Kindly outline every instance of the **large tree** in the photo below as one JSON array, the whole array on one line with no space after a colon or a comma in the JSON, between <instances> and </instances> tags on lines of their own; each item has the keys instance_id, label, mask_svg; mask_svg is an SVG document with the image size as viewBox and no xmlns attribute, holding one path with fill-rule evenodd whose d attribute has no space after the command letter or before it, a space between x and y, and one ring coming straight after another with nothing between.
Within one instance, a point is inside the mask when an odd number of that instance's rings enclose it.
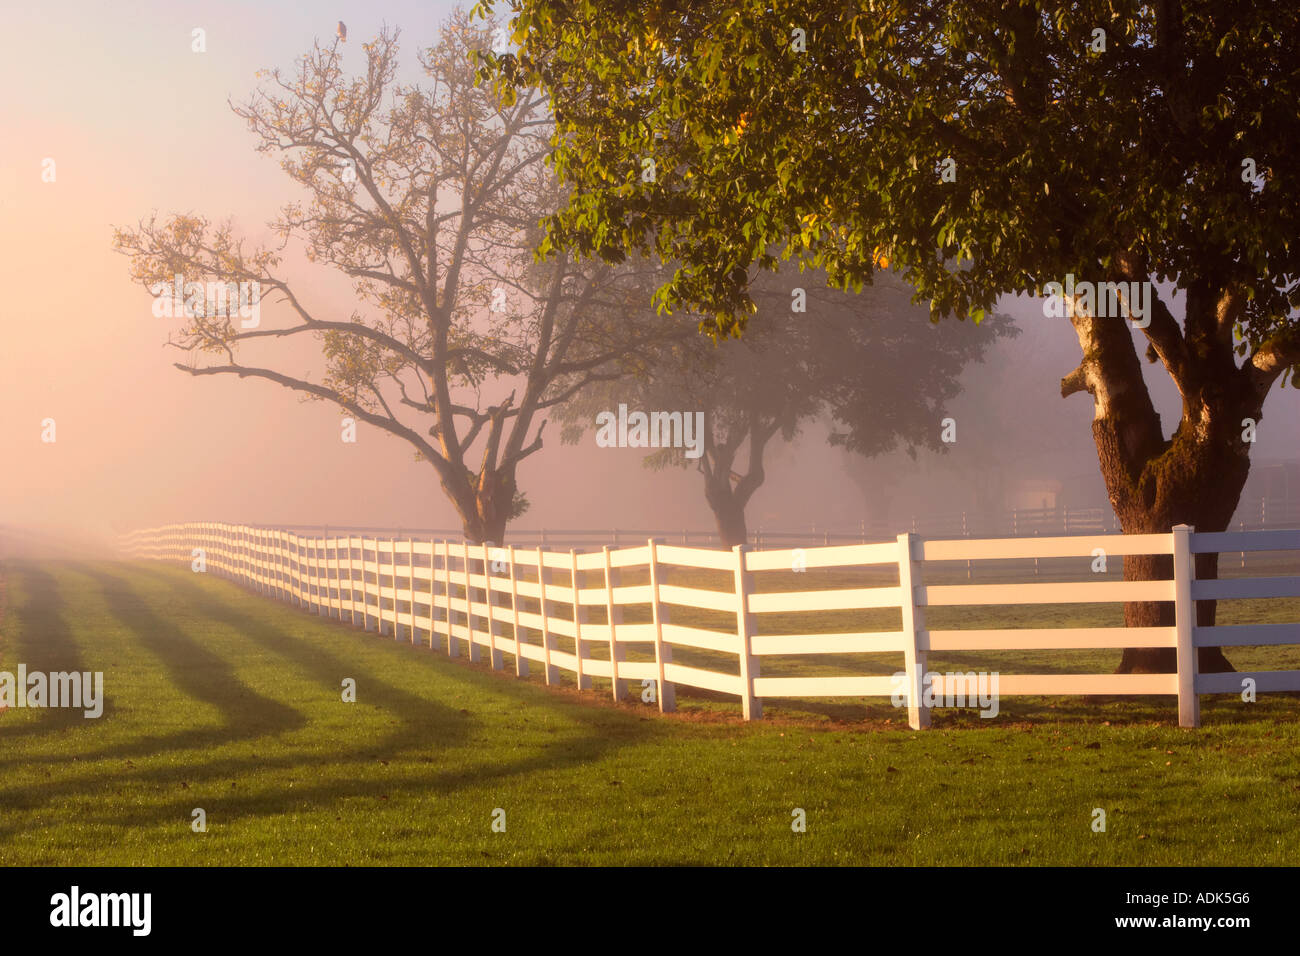
<instances>
[{"instance_id":1,"label":"large tree","mask_svg":"<svg viewBox=\"0 0 1300 956\"><path fill-rule=\"evenodd\" d=\"M1073 296L1064 304L1083 359L1061 382L1063 396L1086 392L1094 399L1093 438L1111 503L1125 533L1166 532L1177 522L1215 531L1227 527L1249 470L1248 418L1258 424L1266 395L1300 363L1300 241L1300 181L1291 172L1300 135L1300 7L1294 2L1231 4L1201 0L1045 2L901 0L689 0L513 0L509 5L520 50L482 65L504 85L549 93L559 123L555 166L576 191L549 231L553 244L617 260L629 250L653 250L681 267L661 292L664 302L711 312L719 329L741 326L753 307L745 289L751 263L772 266L771 247L823 264L836 284L868 282L882 256L902 270L936 315L977 315L1006 293L1041 293L1048 282L1163 282L1172 290L1139 316L1124 296L1116 316ZM1182 399L1181 415L1172 430L1163 426L1143 379L1142 354L1171 377ZM1124 610L1131 626L1173 624L1172 604L1132 602ZM1173 651L1127 650L1122 671L1171 671ZM1128 581L1170 576L1169 557L1126 557ZM1218 649L1201 649L1203 669L1228 668ZM1197 575L1217 577L1217 556L1200 555ZM1199 602L1198 623L1214 622L1214 602Z\"/></svg>"},{"instance_id":2,"label":"large tree","mask_svg":"<svg viewBox=\"0 0 1300 956\"><path fill-rule=\"evenodd\" d=\"M681 447L663 447L644 456L647 467L696 467L722 542L729 547L747 542L746 507L766 479L765 455L772 440L793 441L804 427L818 420L830 423L830 443L868 458L901 447L914 457L918 447L942 451L946 405L960 390L958 379L967 363L978 361L996 338L1017 331L1004 317L940 334L909 300L910 289L891 275L858 296L827 288L824 274L786 271L758 276L750 290L758 308L742 339L728 338L715 344L700 335L681 335L658 348L646 349L621 363L625 375L585 390L557 411L563 441L574 442L596 426L596 415L625 404L631 409L701 413L704 427L696 458ZM683 313L669 319L687 331L693 331L699 318Z\"/></svg>"},{"instance_id":3,"label":"large tree","mask_svg":"<svg viewBox=\"0 0 1300 956\"><path fill-rule=\"evenodd\" d=\"M490 29L460 13L447 23L437 44L419 55L426 86L400 84L397 33L389 30L363 46L364 70L358 77L345 74L339 45L315 46L290 72L272 71L266 84L234 110L256 135L258 150L280 157L284 170L308 200L287 204L273 227L284 243L278 247L251 247L229 225L189 214L146 218L137 227L117 230L115 246L130 258L133 278L152 291L169 290L177 274L187 283L259 283L262 298L283 321L256 325L200 302L187 309L172 343L190 355L175 366L191 376L227 375L269 381L314 399L335 403L349 415L408 442L431 465L471 541L501 543L507 522L527 506L516 482L520 463L541 448L545 411L614 372L611 362L640 345L634 335L663 333L631 318L649 309L652 290L641 269L575 262L564 255L540 264L532 259L542 217L562 203L559 186L544 164L553 123L538 94L503 100L477 81L468 54L493 42ZM291 242L311 260L352 278L358 303L320 310L288 276L282 249ZM301 354L275 348L283 342L316 339L324 372L317 380L285 373L284 366L301 367Z\"/></svg>"}]
</instances>

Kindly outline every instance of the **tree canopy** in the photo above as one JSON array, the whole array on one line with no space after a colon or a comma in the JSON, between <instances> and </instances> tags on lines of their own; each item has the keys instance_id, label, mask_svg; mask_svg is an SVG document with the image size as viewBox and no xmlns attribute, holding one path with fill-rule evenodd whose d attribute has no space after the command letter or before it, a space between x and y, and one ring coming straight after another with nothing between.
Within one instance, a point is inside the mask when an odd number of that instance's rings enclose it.
<instances>
[{"instance_id":1,"label":"tree canopy","mask_svg":"<svg viewBox=\"0 0 1300 956\"><path fill-rule=\"evenodd\" d=\"M1061 395L1088 392L1094 402L1093 438L1111 502L1125 532L1166 532L1176 522L1221 531L1230 519L1249 471L1250 435L1273 383L1294 377L1300 357L1300 183L1291 171L1300 130L1300 4L1225 4L1208 0L1011 0L835 0L814 4L783 0L502 0L480 4L481 11L509 9L516 51L482 58L479 71L508 89L545 91L556 114L553 165L573 191L565 208L549 219L547 249L572 249L616 262L629 253L652 251L676 269L659 293L661 305L706 311L716 331L741 331L754 306L747 290L755 272L790 257L824 267L835 285L858 288L885 265L900 270L935 316L976 317L1007 293L1041 292L1050 284L1170 283L1174 297L1151 296L1146 310L1116 291L1119 315L1095 308L1095 299L1068 295L1064 310L1082 349L1081 364L1062 378ZM1143 379L1140 355L1163 366L1183 399L1178 425L1166 432ZM1173 623L1168 605L1134 602L1124 612L1132 626ZM1124 559L1129 580L1167 576L1168 558L1136 555ZM1126 654L1124 668L1170 669L1171 652ZM1217 555L1200 555L1197 575L1216 576ZM1213 624L1215 602L1199 602L1198 621ZM1202 666L1221 666L1221 654L1203 648Z\"/></svg>"},{"instance_id":2,"label":"tree canopy","mask_svg":"<svg viewBox=\"0 0 1300 956\"><path fill-rule=\"evenodd\" d=\"M345 73L338 47L317 45L289 71L269 71L261 88L234 109L307 199L287 203L272 226L282 244L253 247L230 224L194 214L154 215L116 233L115 246L130 258L132 276L152 292L174 281L255 284L286 320L251 327L223 311L197 307L181 318L171 343L189 355L177 368L193 376L230 375L273 382L313 400L333 402L355 419L406 440L433 469L472 541L500 541L507 521L527 507L516 481L518 465L542 447L545 411L615 372L613 360L664 331L631 319L649 310L652 287L637 264L576 263L570 255L534 262L541 218L561 205L562 190L544 164L553 124L538 93L502 100L477 80L468 55L492 42L490 30L461 13L446 25L437 44L420 53L424 85L398 83L399 36L388 29L363 47L366 67L358 77ZM309 261L339 271L353 281L356 302L320 310L288 275L284 252L291 242ZM315 380L283 370L299 360L273 348L277 342L317 339L323 374Z\"/></svg>"},{"instance_id":3,"label":"tree canopy","mask_svg":"<svg viewBox=\"0 0 1300 956\"><path fill-rule=\"evenodd\" d=\"M538 86L550 95L557 120L555 169L576 188L567 207L550 220L552 243L616 258L638 247L681 265L663 291L665 303L712 311L724 329L751 308L745 292L750 265L774 266L775 255L810 256L841 286L868 281L882 261L902 270L936 315L977 315L1003 294L1036 290L1069 274L1130 273L1188 285L1197 280L1232 299L1231 322L1262 376L1298 361L1291 310L1300 305L1299 187L1284 171L1300 134L1300 9L1293 2L1249 7L1202 2L969 3L835 0L811 5L791 0L517 0L480 5L511 10L517 53L490 57L485 72L510 85ZM1167 314L1154 335L1167 338Z\"/></svg>"},{"instance_id":4,"label":"tree canopy","mask_svg":"<svg viewBox=\"0 0 1300 956\"><path fill-rule=\"evenodd\" d=\"M758 308L743 339L726 339L715 345L700 335L683 335L627 358L624 375L586 389L557 410L564 442L576 442L591 428L596 415L624 403L631 409L686 409L703 413L704 433L697 458L681 447L663 447L645 454L647 467L697 467L723 543L728 546L747 542L746 507L766 479L765 453L773 440L792 442L806 426L819 421L829 426L829 443L869 458L901 447L914 457L918 448L945 450L941 435L948 402L960 391L959 376L968 363L978 361L997 338L1017 332L1002 315L979 326L967 322L957 335L920 320L904 283L891 275L858 296L827 288L822 273L798 274L790 269L758 277L752 292ZM671 321L692 332L698 317L681 313Z\"/></svg>"}]
</instances>

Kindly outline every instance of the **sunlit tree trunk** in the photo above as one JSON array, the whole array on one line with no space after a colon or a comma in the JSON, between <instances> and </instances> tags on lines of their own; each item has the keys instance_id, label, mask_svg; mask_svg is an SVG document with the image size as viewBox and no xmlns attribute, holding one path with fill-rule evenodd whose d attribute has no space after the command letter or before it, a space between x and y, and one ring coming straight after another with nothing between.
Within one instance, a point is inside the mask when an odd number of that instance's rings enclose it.
<instances>
[{"instance_id":1,"label":"sunlit tree trunk","mask_svg":"<svg viewBox=\"0 0 1300 956\"><path fill-rule=\"evenodd\" d=\"M1148 334L1150 360L1162 359L1183 396L1182 417L1172 437L1166 440L1146 386L1127 320L1071 316L1084 356L1082 364L1062 382L1062 395L1087 390L1094 398L1093 434L1109 498L1124 534L1167 534L1175 524L1187 524L1199 531L1226 531L1249 473L1250 422L1258 425L1267 385L1234 364L1231 344L1232 296L1193 291L1188 297L1185 338L1166 308L1157 305ZM1163 673L1176 669L1173 648L1125 650L1119 673ZM1124 605L1125 624L1131 627L1172 626L1175 622L1172 602L1131 602ZM1172 578L1170 555L1138 555L1124 557L1124 579L1131 582ZM1201 671L1220 672L1233 669L1219 648L1201 648L1198 659ZM1208 554L1196 558L1197 578L1217 578L1218 555ZM1204 627L1215 624L1216 601L1198 601L1197 622Z\"/></svg>"}]
</instances>

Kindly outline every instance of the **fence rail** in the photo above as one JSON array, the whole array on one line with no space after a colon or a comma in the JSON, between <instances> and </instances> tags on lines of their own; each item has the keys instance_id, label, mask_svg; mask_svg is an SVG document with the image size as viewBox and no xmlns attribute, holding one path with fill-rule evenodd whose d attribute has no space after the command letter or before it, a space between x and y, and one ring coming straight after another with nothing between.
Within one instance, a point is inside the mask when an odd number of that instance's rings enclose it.
<instances>
[{"instance_id":1,"label":"fence rail","mask_svg":"<svg viewBox=\"0 0 1300 956\"><path fill-rule=\"evenodd\" d=\"M1200 726L1199 694L1238 693L1249 678L1259 692L1300 691L1300 670L1198 675L1195 650L1199 647L1300 644L1300 622L1203 627L1196 624L1196 601L1300 596L1300 575L1196 580L1194 555L1211 552L1300 552L1300 530L1197 533L1182 525L1165 534L942 540L905 533L888 542L758 551L739 546L729 551L670 544L651 538L632 546L589 552L475 545L457 541L341 534L302 535L295 531L216 523L187 523L133 532L122 538L123 551L136 557L185 562L317 613L458 654L462 644L472 661L486 649L494 669L510 654L518 677L538 663L548 685L568 670L584 690L597 678L609 679L614 699L626 697L630 680L654 687L660 710L673 710L677 684L739 697L745 719L760 718L763 698L889 696L908 709L910 727L926 728L936 698L973 699L972 675L930 674L926 665L930 651L1172 648L1177 670L1167 674L999 674L999 695L1176 695L1181 726ZM925 617L928 608L1039 604L1089 604L1129 601L1173 602L1174 626L977 629L929 629ZM1016 559L1094 558L1099 548L1109 555L1170 555L1175 577L1156 581L1099 580L973 584L938 583L935 565ZM760 662L781 655L903 654L903 671L890 675L764 676ZM764 623L784 613L897 609L899 630L781 633ZM776 591L754 587L756 575L811 569L853 571L854 586ZM724 671L673 660L677 647L712 652L735 662ZM713 574L727 589L668 581L675 568ZM675 608L714 615L708 626L671 620ZM872 569L898 583L859 578ZM631 607L642 608L642 621L624 620Z\"/></svg>"},{"instance_id":2,"label":"fence rail","mask_svg":"<svg viewBox=\"0 0 1300 956\"><path fill-rule=\"evenodd\" d=\"M948 538L1048 537L1122 533L1111 508L1061 508L1013 509L997 512L959 511L912 516L902 523L913 535ZM558 528L527 529L511 526L506 533L506 542L522 547L597 549L606 544L616 548L654 538L688 547L723 547L717 531L684 529ZM803 530L756 527L749 532L747 544L755 549L807 547L876 542L894 539L896 526L877 520L862 520L856 524L840 524L833 528L813 526ZM1293 501L1261 498L1242 503L1237 514L1243 518L1235 526L1238 531L1300 528L1300 506ZM284 529L306 537L329 536L331 532L386 536L459 539L462 529L365 526L326 526L286 525ZM1246 569L1249 552L1232 551L1232 567ZM969 578L974 568L967 567Z\"/></svg>"}]
</instances>

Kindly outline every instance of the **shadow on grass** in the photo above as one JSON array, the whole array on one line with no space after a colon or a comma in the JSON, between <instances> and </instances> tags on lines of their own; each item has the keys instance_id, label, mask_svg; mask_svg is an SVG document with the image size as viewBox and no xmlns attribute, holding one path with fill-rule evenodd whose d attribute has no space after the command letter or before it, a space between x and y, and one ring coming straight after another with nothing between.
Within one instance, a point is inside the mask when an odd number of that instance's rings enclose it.
<instances>
[{"instance_id":1,"label":"shadow on grass","mask_svg":"<svg viewBox=\"0 0 1300 956\"><path fill-rule=\"evenodd\" d=\"M624 742L660 732L629 715L594 710L581 703L559 700L536 688L512 684L447 661L438 662L441 675L485 692L513 697L522 704L555 710L589 730L539 754L515 760L490 760L434 773L366 780L347 768L372 768L377 760L433 749L466 746L474 717L389 684L355 659L332 652L309 636L296 636L279 624L241 612L216 590L238 587L228 582L202 587L167 569L132 567L174 593L178 605L285 659L319 683L331 697L338 697L340 675L356 676L368 697L400 721L400 728L361 747L326 754L284 753L282 744L267 743L280 753L202 759L190 763L181 755L165 768L110 769L68 780L4 792L5 805L25 809L127 783L166 787L187 784L186 793L164 803L128 809L109 805L85 814L84 819L114 826L141 827L188 823L191 809L198 803L227 823L243 818L278 815L352 798L424 797L449 794L464 786L580 765L599 759ZM108 607L121 624L162 661L172 682L185 692L222 709L223 726L160 738L137 740L81 759L116 759L219 746L304 727L308 718L287 705L252 693L220 655L198 644L180 628L153 611L124 578L83 566L82 571L100 584ZM337 777L273 794L238 794L231 791L232 779L247 773L277 768L301 772L307 779L329 770ZM317 634L335 627L340 635L356 631L318 620L305 625ZM623 720L637 733L610 733L608 725ZM0 825L0 839L25 824ZM252 713L239 713L252 700Z\"/></svg>"},{"instance_id":2,"label":"shadow on grass","mask_svg":"<svg viewBox=\"0 0 1300 956\"><path fill-rule=\"evenodd\" d=\"M165 617L158 614L122 579L99 573L84 564L64 565L95 582L108 612L134 641L154 655L166 671L168 682L178 695L213 705L220 713L220 723L207 727L199 727L164 736L141 736L121 745L79 755L79 760L118 759L155 755L163 752L214 747L233 742L298 729L305 725L307 718L285 703L257 693L239 680L230 664ZM37 611L31 626L39 632L50 633L48 591L43 588L27 603ZM22 764L64 762L60 756L44 758L23 757ZM113 696L111 686L106 688L106 715ZM35 572L51 583L53 578L43 572ZM71 712L74 718L81 719L81 712Z\"/></svg>"},{"instance_id":3,"label":"shadow on grass","mask_svg":"<svg viewBox=\"0 0 1300 956\"><path fill-rule=\"evenodd\" d=\"M25 664L28 672L82 672L85 667L72 630L66 619L65 608L56 579L31 561L11 560L6 568L12 580L17 580L17 590L10 584L8 617L5 630L17 640L6 648L4 668L17 676L18 664ZM75 708L46 708L40 710L36 719L28 722L0 724L0 751L10 742L23 738L57 733L85 722L84 710ZM96 720L106 721L112 718L111 704L105 699L103 714ZM15 693L25 693L25 688L16 688ZM18 593L23 597L19 606Z\"/></svg>"}]
</instances>

